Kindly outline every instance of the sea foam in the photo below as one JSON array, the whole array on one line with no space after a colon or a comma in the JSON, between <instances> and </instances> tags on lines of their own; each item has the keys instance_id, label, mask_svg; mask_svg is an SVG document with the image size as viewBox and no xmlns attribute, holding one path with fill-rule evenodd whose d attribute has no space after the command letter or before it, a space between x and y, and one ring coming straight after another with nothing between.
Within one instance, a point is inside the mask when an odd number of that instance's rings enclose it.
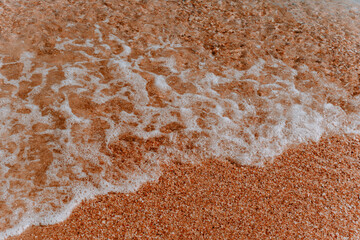
<instances>
[{"instance_id":1,"label":"sea foam","mask_svg":"<svg viewBox=\"0 0 360 240\"><path fill-rule=\"evenodd\" d=\"M296 69L275 58L259 59L247 70L242 71L224 66L221 74L211 71L209 67L213 60L199 61L198 67L180 67L182 45L162 40L160 45L149 46L144 55L130 59L133 49L123 40L111 35L107 40L115 41L122 46L122 52L103 57L101 49L111 49L97 25L97 41L89 40L82 44L76 43L78 39L58 39L57 50L83 56L81 60L60 65L38 64L34 52L24 52L16 63L23 65L21 78L13 80L1 74L0 127L1 141L0 184L0 239L15 234L34 224L50 224L64 220L81 200L112 191L123 192L134 191L143 183L157 179L161 172L160 165L173 160L196 162L206 158L219 158L240 164L261 165L266 161L270 161L291 145L318 140L326 134L359 133L360 112L347 110L341 103L345 100L355 109L359 109L359 99L350 97L344 89L330 82L323 76L304 65ZM0 56L0 66L4 68L8 63L3 62L6 56ZM84 54L84 49L98 48L94 52L89 51ZM306 74L307 78L299 79L299 74ZM35 82L35 76L39 76L39 83Z\"/></svg>"}]
</instances>

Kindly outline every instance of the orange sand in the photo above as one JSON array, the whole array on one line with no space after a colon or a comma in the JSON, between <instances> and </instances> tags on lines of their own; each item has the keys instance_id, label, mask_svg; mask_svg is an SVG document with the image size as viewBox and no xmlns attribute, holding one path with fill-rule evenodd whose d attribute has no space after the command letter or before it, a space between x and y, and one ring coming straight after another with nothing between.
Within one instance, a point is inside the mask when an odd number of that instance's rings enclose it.
<instances>
[{"instance_id":1,"label":"orange sand","mask_svg":"<svg viewBox=\"0 0 360 240\"><path fill-rule=\"evenodd\" d=\"M350 137L330 137L319 142L301 146L287 151L272 163L263 168L240 166L215 160L210 160L200 165L175 164L167 166L158 182L146 184L135 193L125 194L108 194L86 201L74 210L70 218L61 223L50 226L32 227L21 235L9 239L185 239L360 239L360 215L360 138Z\"/></svg>"},{"instance_id":2,"label":"orange sand","mask_svg":"<svg viewBox=\"0 0 360 240\"><path fill-rule=\"evenodd\" d=\"M137 192L128 194L114 193L88 200L76 208L66 221L50 226L31 227L21 235L10 239L270 239L360 239L360 137L327 137L320 142L301 146L287 151L263 168L235 165L229 162L209 160L197 165L174 163L163 167L164 171L158 182L149 183L141 187ZM81 57L74 54L76 46L61 53L55 49L56 37L74 39L92 39L96 42L95 24L99 23L105 40L111 48L110 52L104 51L100 57L106 59L113 52L122 52L121 47L113 44L107 37L111 32L125 41L138 39L128 43L133 50L129 60L145 55L145 50L149 45L158 43L158 37L180 43L185 47L174 56L181 68L195 68L201 60L214 59L214 65L209 64L208 71L221 76L223 66L244 70L253 65L256 59L279 59L296 70L304 64L333 83L344 88L352 98L360 94L359 79L359 12L340 8L332 3L332 8L324 1L227 1L220 5L215 1L119 1L115 0L87 1L46 1L30 0L20 4L15 1L0 5L4 9L0 16L0 52L10 56L3 61L11 63L18 59L21 52L28 50L36 53L36 65L61 66L67 62L82 61ZM46 107L56 96L43 92L37 101L45 113L57 120L54 128L64 128L64 119L56 112L48 111ZM19 90L0 81L3 97L16 96L25 100L31 88L26 81L21 82ZM78 116L102 112L102 108L79 103L86 97L74 100L71 107ZM10 79L18 79L23 65L7 64L0 69L0 73ZM146 56L140 66L143 70L167 76L169 71L165 68L157 68ZM328 101L349 113L355 110L347 99L329 97ZM46 181L42 171L50 164L48 155L44 154L39 157L44 163L34 175L40 185ZM162 105L162 97L154 88L153 80L149 79L148 88L153 106ZM101 142L107 127L94 121L94 127L83 135L97 136ZM102 74L104 82L112 78L106 60L93 65ZM39 149L46 153L47 147L40 137L37 143L30 146L36 153ZM310 79L314 88L318 90L317 81L310 76L299 74L298 80ZM61 72L51 74L56 82L63 77ZM40 84L41 80L32 79L33 85ZM110 16L107 23L101 22L106 16ZM94 49L84 49L91 54Z\"/></svg>"}]
</instances>

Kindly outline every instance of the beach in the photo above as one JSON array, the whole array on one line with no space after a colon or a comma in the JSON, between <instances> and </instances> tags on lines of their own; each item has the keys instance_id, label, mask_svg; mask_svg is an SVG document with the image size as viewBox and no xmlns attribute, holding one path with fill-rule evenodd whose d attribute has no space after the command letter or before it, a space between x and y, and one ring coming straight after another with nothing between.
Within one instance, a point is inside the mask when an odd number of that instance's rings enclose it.
<instances>
[{"instance_id":1,"label":"beach","mask_svg":"<svg viewBox=\"0 0 360 240\"><path fill-rule=\"evenodd\" d=\"M0 239L351 239L360 239L360 96L360 4L355 1L246 0L242 1L122 1L114 0L64 1L16 0L0 2Z\"/></svg>"},{"instance_id":2,"label":"beach","mask_svg":"<svg viewBox=\"0 0 360 240\"><path fill-rule=\"evenodd\" d=\"M198 165L176 163L166 167L159 181L145 184L136 193L122 194L111 193L87 200L77 207L66 221L50 226L32 227L21 235L10 239L195 239L357 239L359 235L360 192L359 155L360 138L335 136L324 139L317 143L303 145L288 151L276 159L275 163L262 168L235 165L228 162L210 160Z\"/></svg>"}]
</instances>

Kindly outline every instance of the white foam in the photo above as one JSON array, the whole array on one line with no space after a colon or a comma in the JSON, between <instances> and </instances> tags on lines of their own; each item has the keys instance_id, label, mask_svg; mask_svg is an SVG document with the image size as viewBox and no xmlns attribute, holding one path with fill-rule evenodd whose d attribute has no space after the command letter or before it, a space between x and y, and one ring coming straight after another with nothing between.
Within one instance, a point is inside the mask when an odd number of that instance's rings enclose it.
<instances>
[{"instance_id":1,"label":"white foam","mask_svg":"<svg viewBox=\"0 0 360 240\"><path fill-rule=\"evenodd\" d=\"M103 42L103 37L102 39L103 35L100 30L100 26L97 24L95 24L96 30L95 28L95 33L99 34L98 35L99 41L102 42Z\"/></svg>"},{"instance_id":2,"label":"white foam","mask_svg":"<svg viewBox=\"0 0 360 240\"><path fill-rule=\"evenodd\" d=\"M262 59L258 59L260 60L247 71L247 72L249 75L253 75L257 77L261 76L261 73L263 69L265 62L266 61Z\"/></svg>"},{"instance_id":3,"label":"white foam","mask_svg":"<svg viewBox=\"0 0 360 240\"><path fill-rule=\"evenodd\" d=\"M162 76L155 76L155 86L159 88L158 89L164 92L165 93L170 90L171 90L171 88L166 82L165 78Z\"/></svg>"},{"instance_id":4,"label":"white foam","mask_svg":"<svg viewBox=\"0 0 360 240\"><path fill-rule=\"evenodd\" d=\"M0 152L0 180L7 182L0 187L1 195L11 207L19 198L24 202L25 208L19 208L10 214L0 213L0 221L8 220L12 226L0 234L0 239L18 233L33 224L48 224L64 220L75 205L85 198L111 191L133 191L146 181L156 179L160 173L157 165L175 158L191 161L203 157L215 157L232 160L242 164L260 164L282 153L288 146L312 140L316 141L325 134L336 133L360 133L360 112L348 113L334 102L328 102L326 96L330 95L336 99L350 99L345 90L330 83L304 65L298 71L310 73L309 80L318 83L316 90L307 86L307 81L296 81L297 71L279 60L269 60L259 59L247 72L224 67L223 76L219 76L206 70L207 63L200 64L203 68L178 70L176 56L147 59L153 63L169 67L172 76L176 76L181 83L173 85L167 81L167 77L142 69L140 62L150 54L130 61L128 57L132 50L124 41L112 35L109 40L115 40L123 46L123 52L116 55L111 55L106 67L110 69L111 80L103 81L96 62L110 57L104 55L96 56L80 51L92 64L88 66L84 62L68 63L62 66L65 79L49 87L47 77L50 71L58 68L44 65L33 70L33 62L37 60L32 53L24 52L19 60L24 63L23 78L27 80L35 73L42 73L42 83L32 89L25 101L14 94L10 97L0 99L0 138L4 147ZM159 147L157 151L142 151L145 161L130 172L121 172L112 156L102 149L115 143L130 147L129 143L118 141L123 134L129 134L145 140L161 136L166 138L171 143ZM39 141L52 160L46 168L46 179L35 197L29 192L37 188L35 181L36 174L28 172L33 178L8 174L15 167L24 171L26 164L41 163L42 157L31 148L31 141ZM78 117L69 96L79 96L83 94L95 105L76 110L85 112ZM94 44L90 41L75 45L76 39L58 39L57 48L63 51L72 46L93 48ZM148 51L175 51L181 45L162 40L158 45L148 47ZM141 73L151 74L155 80L157 99L148 92L149 80L145 79ZM55 98L41 106L36 105L36 97L42 98L48 94ZM165 132L163 128L176 122L182 128ZM94 120L102 120L106 129L93 129ZM104 110L104 105L113 100L119 100L118 105L108 106L111 110ZM50 126L35 132L31 130L40 123ZM56 121L61 114L65 127L56 127ZM350 102L358 110L360 100L354 97ZM24 185L9 187L12 180L19 180ZM116 171L126 174L127 178L115 179ZM268 73L265 66L270 66L279 72ZM65 204L61 202L62 197L67 197L71 200ZM54 188L51 183L60 183L62 187ZM24 108L30 109L29 113L18 112ZM124 101L130 103L131 107L122 106ZM102 41L107 46L105 37L99 34ZM188 143L192 148L181 148ZM160 100L162 104L151 104ZM256 80L264 75L264 80ZM87 169L98 168L93 172Z\"/></svg>"}]
</instances>

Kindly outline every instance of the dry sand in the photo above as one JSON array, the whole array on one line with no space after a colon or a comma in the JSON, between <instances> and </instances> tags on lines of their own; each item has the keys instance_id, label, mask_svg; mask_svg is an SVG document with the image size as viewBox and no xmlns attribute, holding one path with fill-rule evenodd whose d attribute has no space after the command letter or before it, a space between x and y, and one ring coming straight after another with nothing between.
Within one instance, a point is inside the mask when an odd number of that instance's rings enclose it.
<instances>
[{"instance_id":1,"label":"dry sand","mask_svg":"<svg viewBox=\"0 0 360 240\"><path fill-rule=\"evenodd\" d=\"M164 166L164 172L158 182L149 183L140 188L136 193L124 194L114 193L97 197L84 202L74 210L69 219L61 223L50 226L32 227L21 235L10 239L179 239L360 239L360 139L353 137L329 137L317 143L308 144L289 150L276 159L274 163L262 168L234 165L228 162L210 160L199 165L175 164Z\"/></svg>"}]
</instances>

